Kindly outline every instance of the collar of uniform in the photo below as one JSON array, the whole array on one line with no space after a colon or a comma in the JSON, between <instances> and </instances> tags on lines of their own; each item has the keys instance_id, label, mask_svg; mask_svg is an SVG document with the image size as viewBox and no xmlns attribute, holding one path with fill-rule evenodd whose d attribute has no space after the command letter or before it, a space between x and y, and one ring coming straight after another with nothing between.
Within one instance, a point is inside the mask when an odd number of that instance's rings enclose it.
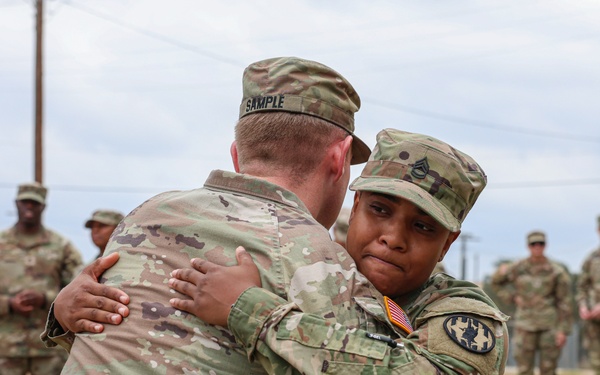
<instances>
[{"instance_id":1,"label":"collar of uniform","mask_svg":"<svg viewBox=\"0 0 600 375\"><path fill-rule=\"evenodd\" d=\"M203 187L210 189L226 190L235 193L253 196L264 200L268 200L304 211L310 215L310 213L302 201L292 192L278 185L272 183L260 178L244 174L220 170L212 170Z\"/></svg>"},{"instance_id":2,"label":"collar of uniform","mask_svg":"<svg viewBox=\"0 0 600 375\"><path fill-rule=\"evenodd\" d=\"M5 242L19 247L23 249L29 249L46 244L50 242L50 233L46 228L42 226L38 232L34 234L22 234L17 231L16 226L14 226L5 231Z\"/></svg>"}]
</instances>

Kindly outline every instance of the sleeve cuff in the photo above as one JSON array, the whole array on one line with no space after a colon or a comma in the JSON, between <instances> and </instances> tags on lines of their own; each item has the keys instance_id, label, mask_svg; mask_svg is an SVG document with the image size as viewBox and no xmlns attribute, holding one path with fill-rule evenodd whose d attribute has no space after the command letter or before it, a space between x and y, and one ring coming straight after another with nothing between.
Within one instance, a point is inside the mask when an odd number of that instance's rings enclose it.
<instances>
[{"instance_id":1,"label":"sleeve cuff","mask_svg":"<svg viewBox=\"0 0 600 375\"><path fill-rule=\"evenodd\" d=\"M65 349L65 350L70 351L74 341L75 337L74 333L70 331L64 331L63 327L60 324L55 318L53 309L54 307L53 302L50 307L48 315L44 332L41 333L40 338L44 343L46 347L54 347L59 345Z\"/></svg>"},{"instance_id":2,"label":"sleeve cuff","mask_svg":"<svg viewBox=\"0 0 600 375\"><path fill-rule=\"evenodd\" d=\"M271 325L281 320L286 313L293 309L295 305L273 293L262 288L253 287L244 291L238 298L235 304L233 305L228 317L228 326L240 344L245 348L249 360L253 361L253 356L260 333L267 322Z\"/></svg>"}]
</instances>

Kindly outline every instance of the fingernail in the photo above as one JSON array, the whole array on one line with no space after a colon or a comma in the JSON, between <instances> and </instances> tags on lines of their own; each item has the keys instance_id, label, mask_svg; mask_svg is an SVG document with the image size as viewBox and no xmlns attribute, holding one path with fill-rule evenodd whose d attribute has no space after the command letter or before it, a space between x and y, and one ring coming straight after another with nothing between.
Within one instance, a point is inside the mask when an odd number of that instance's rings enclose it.
<instances>
[{"instance_id":1,"label":"fingernail","mask_svg":"<svg viewBox=\"0 0 600 375\"><path fill-rule=\"evenodd\" d=\"M125 296L120 296L119 298L120 302L126 304L127 302L127 297Z\"/></svg>"},{"instance_id":2,"label":"fingernail","mask_svg":"<svg viewBox=\"0 0 600 375\"><path fill-rule=\"evenodd\" d=\"M111 315L110 319L113 323L117 323L120 317L119 315Z\"/></svg>"},{"instance_id":3,"label":"fingernail","mask_svg":"<svg viewBox=\"0 0 600 375\"><path fill-rule=\"evenodd\" d=\"M96 325L93 327L95 332L100 332L102 328L102 326L100 325Z\"/></svg>"},{"instance_id":4,"label":"fingernail","mask_svg":"<svg viewBox=\"0 0 600 375\"><path fill-rule=\"evenodd\" d=\"M118 309L118 313L122 316L124 317L125 315L126 309L123 307L122 307Z\"/></svg>"}]
</instances>

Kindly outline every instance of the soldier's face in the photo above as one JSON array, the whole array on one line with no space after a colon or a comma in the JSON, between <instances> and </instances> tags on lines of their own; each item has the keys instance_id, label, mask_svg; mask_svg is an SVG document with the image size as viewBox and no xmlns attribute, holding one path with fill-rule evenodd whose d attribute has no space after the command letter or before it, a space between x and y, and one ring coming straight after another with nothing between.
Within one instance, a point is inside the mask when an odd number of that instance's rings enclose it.
<instances>
[{"instance_id":1,"label":"soldier's face","mask_svg":"<svg viewBox=\"0 0 600 375\"><path fill-rule=\"evenodd\" d=\"M537 258L543 257L544 256L545 244L544 242L534 242L528 245L532 257Z\"/></svg>"},{"instance_id":2,"label":"soldier's face","mask_svg":"<svg viewBox=\"0 0 600 375\"><path fill-rule=\"evenodd\" d=\"M45 205L33 200L26 199L24 200L17 200L16 205L18 213L18 222L26 226L38 226L41 222L41 216L44 209Z\"/></svg>"},{"instance_id":3,"label":"soldier's face","mask_svg":"<svg viewBox=\"0 0 600 375\"><path fill-rule=\"evenodd\" d=\"M91 235L93 243L101 250L104 250L109 240L112 233L116 227L116 226L93 221L90 228L91 230Z\"/></svg>"},{"instance_id":4,"label":"soldier's face","mask_svg":"<svg viewBox=\"0 0 600 375\"><path fill-rule=\"evenodd\" d=\"M358 192L355 196L347 239L347 249L355 261L359 270L368 278L381 293L402 302L401 297L419 288L429 277L437 262L443 259L451 244L458 236L460 232L452 233L435 220L412 203L397 197L367 192Z\"/></svg>"}]
</instances>

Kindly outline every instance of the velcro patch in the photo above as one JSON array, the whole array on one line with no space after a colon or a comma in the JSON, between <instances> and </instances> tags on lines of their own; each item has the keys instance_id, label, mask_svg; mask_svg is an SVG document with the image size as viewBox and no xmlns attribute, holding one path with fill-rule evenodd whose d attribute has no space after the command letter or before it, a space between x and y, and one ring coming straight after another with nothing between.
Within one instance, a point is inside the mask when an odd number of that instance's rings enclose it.
<instances>
[{"instance_id":1,"label":"velcro patch","mask_svg":"<svg viewBox=\"0 0 600 375\"><path fill-rule=\"evenodd\" d=\"M443 324L444 330L453 341L463 348L473 353L484 354L489 352L494 348L496 341L495 335L489 327L473 317L464 315L457 314L447 317Z\"/></svg>"},{"instance_id":2,"label":"velcro patch","mask_svg":"<svg viewBox=\"0 0 600 375\"><path fill-rule=\"evenodd\" d=\"M399 327L408 334L412 333L414 330L410 322L408 317L401 307L397 305L394 301L384 295L385 306L388 318L393 324Z\"/></svg>"}]
</instances>

